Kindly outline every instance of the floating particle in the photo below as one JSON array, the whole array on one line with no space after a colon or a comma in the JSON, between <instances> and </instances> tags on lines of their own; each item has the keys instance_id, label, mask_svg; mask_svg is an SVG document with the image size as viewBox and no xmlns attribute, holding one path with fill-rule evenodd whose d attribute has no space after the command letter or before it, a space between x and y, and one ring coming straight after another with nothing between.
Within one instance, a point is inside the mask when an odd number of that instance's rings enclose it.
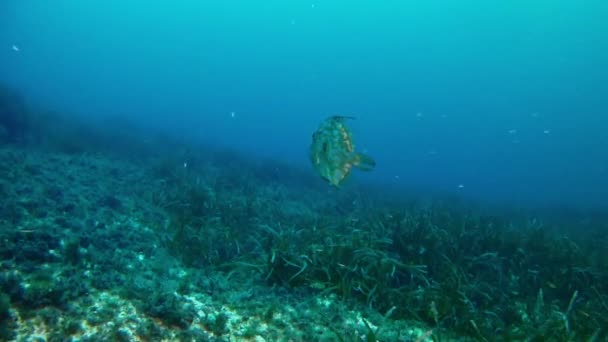
<instances>
[{"instance_id":1,"label":"floating particle","mask_svg":"<svg viewBox=\"0 0 608 342\"><path fill-rule=\"evenodd\" d=\"M12 45L12 50L16 52L20 52L20 48L16 45Z\"/></svg>"}]
</instances>

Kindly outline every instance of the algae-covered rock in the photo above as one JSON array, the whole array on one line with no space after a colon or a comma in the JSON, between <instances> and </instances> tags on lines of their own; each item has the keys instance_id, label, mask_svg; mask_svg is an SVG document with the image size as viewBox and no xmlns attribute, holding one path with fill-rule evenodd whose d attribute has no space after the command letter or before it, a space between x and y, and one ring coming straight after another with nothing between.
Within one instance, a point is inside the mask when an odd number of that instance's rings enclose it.
<instances>
[{"instance_id":1,"label":"algae-covered rock","mask_svg":"<svg viewBox=\"0 0 608 342\"><path fill-rule=\"evenodd\" d=\"M14 322L12 321L10 313L10 299L8 295L0 291L0 341L6 341L12 339L14 335L13 328L12 326Z\"/></svg>"}]
</instances>

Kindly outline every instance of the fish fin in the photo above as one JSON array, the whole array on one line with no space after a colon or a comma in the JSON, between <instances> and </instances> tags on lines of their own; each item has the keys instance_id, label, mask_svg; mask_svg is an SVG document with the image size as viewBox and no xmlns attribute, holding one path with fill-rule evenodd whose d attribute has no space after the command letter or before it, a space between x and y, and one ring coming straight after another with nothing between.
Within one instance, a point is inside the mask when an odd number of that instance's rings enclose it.
<instances>
[{"instance_id":1,"label":"fish fin","mask_svg":"<svg viewBox=\"0 0 608 342\"><path fill-rule=\"evenodd\" d=\"M332 171L331 180L332 185L333 185L339 188L340 184L347 178L350 173L350 170L338 169Z\"/></svg>"},{"instance_id":2,"label":"fish fin","mask_svg":"<svg viewBox=\"0 0 608 342\"><path fill-rule=\"evenodd\" d=\"M330 117L327 119L332 120L343 121L347 119L354 120L357 118L353 116L347 116L335 115Z\"/></svg>"},{"instance_id":3,"label":"fish fin","mask_svg":"<svg viewBox=\"0 0 608 342\"><path fill-rule=\"evenodd\" d=\"M371 157L367 155L360 153L355 153L353 160L353 165L360 169L361 170L365 171L369 171L373 170L376 165L376 164L375 160Z\"/></svg>"}]
</instances>

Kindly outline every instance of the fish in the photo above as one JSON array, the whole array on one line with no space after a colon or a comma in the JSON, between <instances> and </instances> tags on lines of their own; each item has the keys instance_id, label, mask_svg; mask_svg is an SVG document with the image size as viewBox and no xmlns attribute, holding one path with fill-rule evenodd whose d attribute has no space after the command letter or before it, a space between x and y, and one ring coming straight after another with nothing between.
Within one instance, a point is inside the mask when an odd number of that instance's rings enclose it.
<instances>
[{"instance_id":1,"label":"fish","mask_svg":"<svg viewBox=\"0 0 608 342\"><path fill-rule=\"evenodd\" d=\"M329 117L321 123L317 130L312 135L312 142L310 148L310 159L315 170L319 175L331 185L339 188L343 182L347 179L354 167L364 171L372 171L376 165L375 159L363 153L356 152L352 133L346 124L346 120L351 120L356 118L349 116L335 116Z\"/></svg>"}]
</instances>

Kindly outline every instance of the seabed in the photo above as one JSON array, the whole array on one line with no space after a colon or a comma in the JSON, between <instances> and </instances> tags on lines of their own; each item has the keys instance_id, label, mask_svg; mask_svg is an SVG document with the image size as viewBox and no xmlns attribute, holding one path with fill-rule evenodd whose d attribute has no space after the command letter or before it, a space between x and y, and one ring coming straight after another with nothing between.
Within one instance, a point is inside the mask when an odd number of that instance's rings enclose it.
<instances>
[{"instance_id":1,"label":"seabed","mask_svg":"<svg viewBox=\"0 0 608 342\"><path fill-rule=\"evenodd\" d=\"M337 191L309 172L277 161L251 159L238 153L160 137L143 137L142 132L101 130L47 114L45 124L20 128L21 138L12 140L13 127L5 127L0 156L0 341L520 341L603 341L608 334L608 216L601 212L570 213L491 207L439 195L430 199L418 193L393 192L355 182Z\"/></svg>"}]
</instances>

